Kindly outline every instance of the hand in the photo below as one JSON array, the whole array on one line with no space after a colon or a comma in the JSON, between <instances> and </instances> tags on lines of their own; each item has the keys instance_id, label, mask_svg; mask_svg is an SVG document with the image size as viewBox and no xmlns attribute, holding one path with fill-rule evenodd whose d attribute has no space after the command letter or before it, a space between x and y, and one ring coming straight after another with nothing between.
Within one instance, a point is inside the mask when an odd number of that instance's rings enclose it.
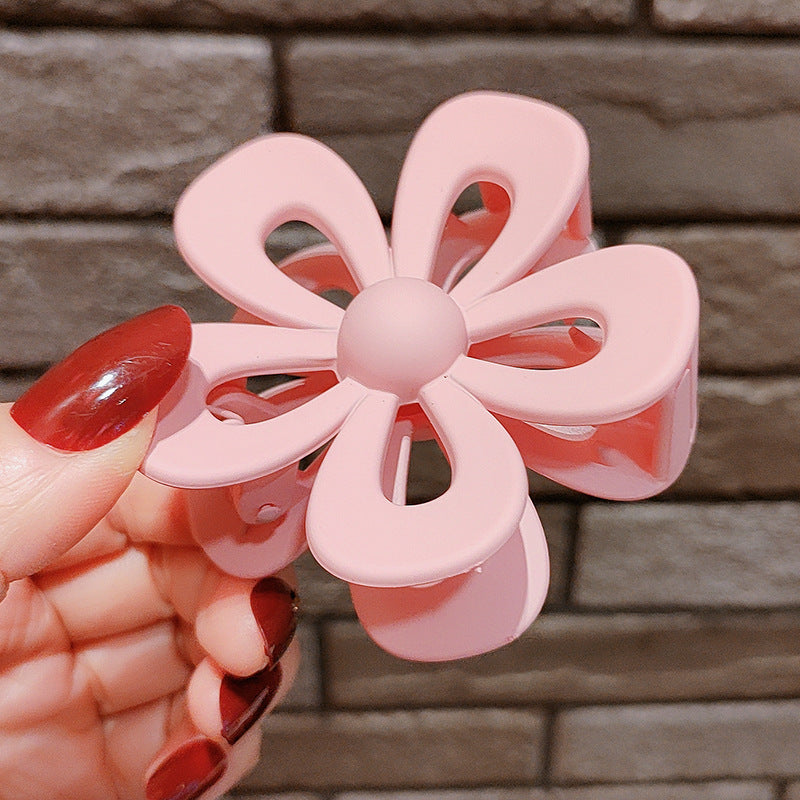
<instances>
[{"instance_id":1,"label":"hand","mask_svg":"<svg viewBox=\"0 0 800 800\"><path fill-rule=\"evenodd\" d=\"M0 687L0 796L20 800L46 797L88 800L217 798L256 763L260 749L259 717L275 705L291 684L298 662L297 644L291 645L297 608L290 574L248 581L221 574L197 547L186 513L184 492L153 483L136 472L151 438L157 405L176 380L188 353L189 322L182 310L170 306L148 313L94 339L52 370L13 406L0 405L0 598Z\"/></svg>"}]
</instances>

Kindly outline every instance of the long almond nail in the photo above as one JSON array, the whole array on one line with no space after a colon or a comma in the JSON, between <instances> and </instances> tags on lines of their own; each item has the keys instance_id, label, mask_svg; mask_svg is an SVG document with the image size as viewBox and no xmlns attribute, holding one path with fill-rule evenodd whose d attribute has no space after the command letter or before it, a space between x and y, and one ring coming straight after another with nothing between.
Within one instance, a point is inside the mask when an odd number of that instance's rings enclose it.
<instances>
[{"instance_id":1,"label":"long almond nail","mask_svg":"<svg viewBox=\"0 0 800 800\"><path fill-rule=\"evenodd\" d=\"M217 743L205 738L188 742L168 756L148 779L145 790L147 800L194 800L220 778L226 767L226 760L223 750Z\"/></svg>"},{"instance_id":2,"label":"long almond nail","mask_svg":"<svg viewBox=\"0 0 800 800\"><path fill-rule=\"evenodd\" d=\"M287 583L277 577L268 577L260 580L253 589L251 595L251 608L262 633L269 666L275 665L285 651L292 640L296 629L299 604L297 595Z\"/></svg>"},{"instance_id":3,"label":"long almond nail","mask_svg":"<svg viewBox=\"0 0 800 800\"><path fill-rule=\"evenodd\" d=\"M104 445L132 428L161 401L177 380L186 362L191 342L191 323L185 311L177 306L164 306L127 321L87 342L41 377L12 407L11 416L29 434L40 442L65 451L85 451Z\"/></svg>"},{"instance_id":4,"label":"long almond nail","mask_svg":"<svg viewBox=\"0 0 800 800\"><path fill-rule=\"evenodd\" d=\"M267 668L251 676L243 678L227 675L223 678L220 688L220 709L222 724L221 734L230 744L234 744L258 720L275 696L282 678L281 667L280 663L271 669Z\"/></svg>"}]
</instances>

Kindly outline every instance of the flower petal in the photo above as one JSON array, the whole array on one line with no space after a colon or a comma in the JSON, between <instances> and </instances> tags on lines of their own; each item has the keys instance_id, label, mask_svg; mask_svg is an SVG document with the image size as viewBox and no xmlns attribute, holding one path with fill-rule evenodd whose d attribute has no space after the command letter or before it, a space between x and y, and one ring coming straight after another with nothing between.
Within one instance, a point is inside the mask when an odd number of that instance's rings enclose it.
<instances>
[{"instance_id":1,"label":"flower petal","mask_svg":"<svg viewBox=\"0 0 800 800\"><path fill-rule=\"evenodd\" d=\"M145 474L157 481L184 488L208 488L245 482L269 474L297 461L330 439L366 391L359 384L346 380L300 406L272 419L247 425L229 424L218 419L207 409L206 398L214 385L246 375L329 369L334 361L336 331L318 330L305 331L266 326L211 323L193 326L192 348L184 374L162 404L155 436L142 468Z\"/></svg>"},{"instance_id":2,"label":"flower petal","mask_svg":"<svg viewBox=\"0 0 800 800\"><path fill-rule=\"evenodd\" d=\"M352 583L376 586L411 585L444 579L478 565L500 548L516 529L527 497L527 476L516 446L500 424L460 387L443 376L421 389L420 400L438 435L453 466L452 486L440 497L420 505L396 505L383 493L384 461L395 423L398 403L396 396L375 392L366 397L353 412L330 447L313 488L307 516L307 535L311 552L328 571Z\"/></svg>"},{"instance_id":3,"label":"flower petal","mask_svg":"<svg viewBox=\"0 0 800 800\"><path fill-rule=\"evenodd\" d=\"M549 568L547 547L541 524L531 502L527 500L523 516L514 535L478 568L428 587L377 588L351 585L351 593L356 611L365 629L377 644L396 656L417 661L441 661L477 655L507 644L519 636L533 622L545 600L549 579Z\"/></svg>"},{"instance_id":4,"label":"flower petal","mask_svg":"<svg viewBox=\"0 0 800 800\"><path fill-rule=\"evenodd\" d=\"M377 212L367 192L354 172L338 155L320 143L296 134L262 136L235 149L200 175L183 194L175 209L175 233L180 251L193 270L224 297L244 309L271 322L292 327L337 328L343 311L308 291L278 269L265 253L264 244L270 232L287 221L302 220L317 227L338 248L360 288L393 275L385 235Z\"/></svg>"},{"instance_id":5,"label":"flower petal","mask_svg":"<svg viewBox=\"0 0 800 800\"><path fill-rule=\"evenodd\" d=\"M495 413L545 425L592 425L622 420L642 411L667 395L682 377L690 363L696 345L699 309L697 288L690 270L680 257L664 249L643 245L628 245L596 251L547 268L481 300L464 313L471 341L480 341L557 319L584 317L594 319L605 332L601 351L583 363L562 369L547 370L523 369L462 356L455 362L450 374Z\"/></svg>"},{"instance_id":6,"label":"flower petal","mask_svg":"<svg viewBox=\"0 0 800 800\"><path fill-rule=\"evenodd\" d=\"M582 128L569 114L543 102L498 93L478 92L462 95L441 105L426 119L413 140L400 175L393 216L392 247L396 275L430 279L447 216L460 192L473 182L484 181L501 185L513 199L509 218L484 257L453 290L452 297L464 307L489 292L505 286L529 271L557 238L582 198L587 198L588 144Z\"/></svg>"}]
</instances>

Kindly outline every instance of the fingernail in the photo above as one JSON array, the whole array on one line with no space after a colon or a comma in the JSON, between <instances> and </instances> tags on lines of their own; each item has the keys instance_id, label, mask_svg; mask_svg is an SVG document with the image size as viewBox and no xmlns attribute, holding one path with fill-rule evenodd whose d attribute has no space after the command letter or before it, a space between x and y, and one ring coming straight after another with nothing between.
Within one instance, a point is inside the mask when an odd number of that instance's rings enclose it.
<instances>
[{"instance_id":1,"label":"fingernail","mask_svg":"<svg viewBox=\"0 0 800 800\"><path fill-rule=\"evenodd\" d=\"M155 771L146 783L145 793L147 800L190 800L196 798L220 778L226 766L226 759L221 747L209 739L195 739L183 745L169 756Z\"/></svg>"},{"instance_id":2,"label":"fingernail","mask_svg":"<svg viewBox=\"0 0 800 800\"><path fill-rule=\"evenodd\" d=\"M12 407L11 415L26 432L40 442L64 451L85 451L107 444L133 427L161 401L179 377L188 356L191 339L191 323L185 311L177 306L163 306L127 321L91 339L42 376Z\"/></svg>"},{"instance_id":3,"label":"fingernail","mask_svg":"<svg viewBox=\"0 0 800 800\"><path fill-rule=\"evenodd\" d=\"M284 653L293 638L296 628L299 603L297 595L287 583L277 577L267 577L259 581L252 590L250 602L253 613L263 635L269 667L275 665Z\"/></svg>"},{"instance_id":4,"label":"fingernail","mask_svg":"<svg viewBox=\"0 0 800 800\"><path fill-rule=\"evenodd\" d=\"M282 677L281 667L278 663L273 669L267 668L251 676L243 678L227 675L223 678L220 689L220 710L222 722L221 734L230 744L234 744L259 718L269 705L278 690Z\"/></svg>"}]
</instances>

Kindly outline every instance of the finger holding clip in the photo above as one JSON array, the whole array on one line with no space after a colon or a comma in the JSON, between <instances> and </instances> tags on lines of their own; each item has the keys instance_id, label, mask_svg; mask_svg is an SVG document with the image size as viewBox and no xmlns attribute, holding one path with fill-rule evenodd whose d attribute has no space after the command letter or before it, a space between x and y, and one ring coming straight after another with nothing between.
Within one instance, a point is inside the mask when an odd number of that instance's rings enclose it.
<instances>
[{"instance_id":1,"label":"finger holding clip","mask_svg":"<svg viewBox=\"0 0 800 800\"><path fill-rule=\"evenodd\" d=\"M168 733L165 741L152 757L144 773L145 797L149 800L212 800L223 794L242 778L257 762L260 751L261 732L258 728L252 729L233 746L206 735L194 724L183 695L177 695L169 708L161 712L166 718L164 728ZM137 779L132 777L129 796L140 796L142 784L141 771ZM135 720L123 720L116 737L123 743L128 728L134 727Z\"/></svg>"},{"instance_id":2,"label":"finger holding clip","mask_svg":"<svg viewBox=\"0 0 800 800\"><path fill-rule=\"evenodd\" d=\"M297 623L299 603L294 586L294 575L288 571L258 580L236 578L219 571L197 548L164 548L153 567L157 582L171 602L180 618L191 625L202 650L226 671L239 676L246 676L277 663L293 639Z\"/></svg>"}]
</instances>

